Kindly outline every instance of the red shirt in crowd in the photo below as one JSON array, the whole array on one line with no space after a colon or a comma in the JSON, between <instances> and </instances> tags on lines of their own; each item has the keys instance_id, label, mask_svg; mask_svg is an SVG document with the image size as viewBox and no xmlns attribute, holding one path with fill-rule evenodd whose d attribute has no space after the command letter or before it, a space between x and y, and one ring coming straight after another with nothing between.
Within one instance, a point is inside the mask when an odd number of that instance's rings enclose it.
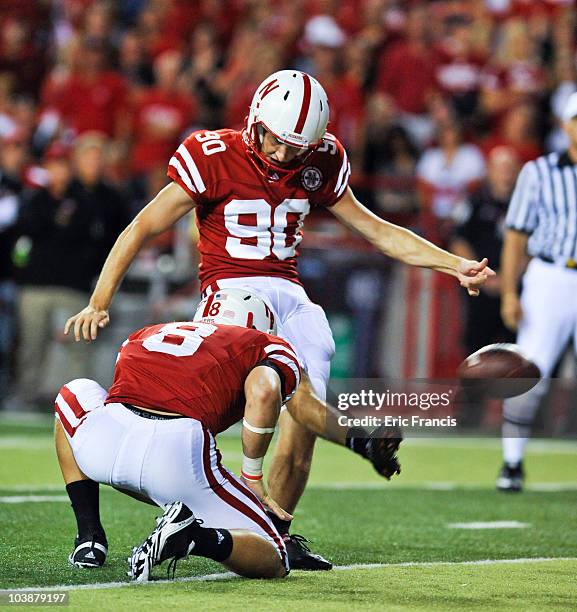
<instances>
[{"instance_id":1,"label":"red shirt in crowd","mask_svg":"<svg viewBox=\"0 0 577 612\"><path fill-rule=\"evenodd\" d=\"M475 53L455 54L446 46L441 46L437 48L438 62L436 73L436 80L438 88L444 93L448 95L459 95L475 91L479 89L482 69L486 59Z\"/></svg>"},{"instance_id":2,"label":"red shirt in crowd","mask_svg":"<svg viewBox=\"0 0 577 612\"><path fill-rule=\"evenodd\" d=\"M541 95L546 86L546 73L541 67L533 63L517 61L507 66L502 66L488 67L482 75L482 87L486 89L496 91L503 90L507 90L518 94L522 94L528 98L536 98ZM518 103L518 100L512 100L512 104Z\"/></svg>"},{"instance_id":3,"label":"red shirt in crowd","mask_svg":"<svg viewBox=\"0 0 577 612\"><path fill-rule=\"evenodd\" d=\"M534 140L526 140L522 142L513 143L505 137L500 134L493 134L480 143L480 147L485 157L488 158L492 150L497 147L505 146L514 150L519 158L520 162L524 164L529 161L533 160L540 156L543 152L540 146Z\"/></svg>"},{"instance_id":4,"label":"red shirt in crowd","mask_svg":"<svg viewBox=\"0 0 577 612\"><path fill-rule=\"evenodd\" d=\"M96 78L87 80L81 74L73 75L58 87L58 91L52 93L56 107L66 124L74 129L77 134L93 130L103 132L109 136L114 137L123 113L126 109L127 97L127 88L124 78L119 74L113 71L102 71Z\"/></svg>"},{"instance_id":5,"label":"red shirt in crowd","mask_svg":"<svg viewBox=\"0 0 577 612\"><path fill-rule=\"evenodd\" d=\"M236 326L188 322L178 322L151 326L135 332L124 342L117 360L113 382L106 399L105 404L120 402L179 414L196 419L215 435L225 430L242 418L245 406L244 383L251 370L260 364L268 364L275 369L281 378L283 403L290 399L299 385L301 372L299 362L291 346L284 340L253 329Z\"/></svg>"},{"instance_id":6,"label":"red shirt in crowd","mask_svg":"<svg viewBox=\"0 0 577 612\"><path fill-rule=\"evenodd\" d=\"M136 102L132 110L133 129L132 170L136 173L145 173L160 165L166 165L178 143L183 131L190 126L196 115L196 105L191 97L177 93L166 92L158 89L151 89L143 93Z\"/></svg>"},{"instance_id":7,"label":"red shirt in crowd","mask_svg":"<svg viewBox=\"0 0 577 612\"><path fill-rule=\"evenodd\" d=\"M233 96L228 99L224 111L224 124L234 129L241 130L245 123L245 119L247 115L247 110L250 106L255 91L259 84L258 82L252 82L241 85L237 88Z\"/></svg>"},{"instance_id":8,"label":"red shirt in crowd","mask_svg":"<svg viewBox=\"0 0 577 612\"><path fill-rule=\"evenodd\" d=\"M358 139L363 126L364 114L364 98L361 88L353 78L345 75L328 84L323 82L322 84L330 101L330 130L349 150L354 149L358 146Z\"/></svg>"},{"instance_id":9,"label":"red shirt in crowd","mask_svg":"<svg viewBox=\"0 0 577 612\"><path fill-rule=\"evenodd\" d=\"M435 53L431 48L421 52L416 52L411 44L405 42L398 42L389 49L382 58L378 83L378 88L391 96L400 110L415 114L421 114L427 111L427 97L437 89L436 75L438 61Z\"/></svg>"}]
</instances>

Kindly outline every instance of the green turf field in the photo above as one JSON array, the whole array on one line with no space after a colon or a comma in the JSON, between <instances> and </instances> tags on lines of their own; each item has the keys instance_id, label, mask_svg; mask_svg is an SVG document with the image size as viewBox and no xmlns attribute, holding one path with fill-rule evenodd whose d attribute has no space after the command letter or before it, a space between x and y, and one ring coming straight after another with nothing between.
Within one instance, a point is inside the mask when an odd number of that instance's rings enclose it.
<instances>
[{"instance_id":1,"label":"green turf field","mask_svg":"<svg viewBox=\"0 0 577 612\"><path fill-rule=\"evenodd\" d=\"M207 610L249 609L253 610L430 609L577 609L577 443L534 441L525 464L529 473L528 490L520 495L497 494L492 485L501 460L498 440L409 440L401 446L402 474L390 483L379 479L365 462L343 449L319 443L309 487L295 515L294 528L314 541L314 548L334 561L338 570L322 574L295 572L283 581L248 581L225 574L220 566L194 558L179 563L176 582L167 582L163 566L156 569L157 582L143 586L126 584L126 558L132 546L140 542L154 526L155 509L104 488L100 502L110 545L108 561L102 570L83 571L71 568L66 561L74 536L75 523L63 489L53 449L49 422L24 424L0 419L0 589L67 585L71 607L119 609L159 605ZM219 441L226 465L236 470L240 457L239 440L225 436ZM456 529L452 523L515 521L520 527L492 529Z\"/></svg>"}]
</instances>

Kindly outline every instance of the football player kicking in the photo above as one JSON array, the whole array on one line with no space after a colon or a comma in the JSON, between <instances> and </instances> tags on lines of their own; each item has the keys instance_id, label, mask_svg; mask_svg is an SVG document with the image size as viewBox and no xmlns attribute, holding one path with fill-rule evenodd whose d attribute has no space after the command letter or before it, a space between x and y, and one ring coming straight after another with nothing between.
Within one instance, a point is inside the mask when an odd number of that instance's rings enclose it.
<instances>
[{"instance_id":1,"label":"football player kicking","mask_svg":"<svg viewBox=\"0 0 577 612\"><path fill-rule=\"evenodd\" d=\"M321 400L325 397L334 343L324 311L310 301L300 282L296 268L297 248L304 219L313 207L327 208L344 224L361 234L383 253L408 264L430 268L452 275L472 296L493 272L485 260L471 261L452 255L404 228L391 224L370 213L355 197L348 185L350 167L344 147L326 130L329 117L329 104L322 86L308 74L294 70L283 70L268 77L257 89L250 107L245 130L194 131L178 148L169 162L168 173L173 182L160 191L121 234L109 255L87 307L66 322L65 333L73 329L76 340L95 340L99 329L109 324L109 306L125 272L145 242L168 228L196 207L201 259L199 274L204 297L222 288L240 288L258 294L271 306L278 324L278 334L293 345L311 382L304 387L314 411L313 390ZM289 411L280 416L281 431L269 474L270 495L289 512L293 512L304 490L309 475L315 434L294 420ZM310 552L301 538L288 536L290 521L272 517L285 540L292 569L331 569L331 563ZM301 393L301 410L306 410L307 398Z\"/></svg>"},{"instance_id":2,"label":"football player kicking","mask_svg":"<svg viewBox=\"0 0 577 612\"><path fill-rule=\"evenodd\" d=\"M263 461L278 420L281 405L292 397L300 383L301 367L293 349L286 341L263 332L275 333L274 319L269 308L259 299L241 290L226 290L212 295L201 303L194 322L159 324L137 331L124 342L117 360L113 383L108 393L95 381L80 378L63 386L56 400L56 451L77 522L78 533L69 562L80 568L100 567L106 559L108 542L99 515L99 483L108 484L143 501L149 501L166 509L155 530L131 555L129 573L134 580L148 580L152 568L166 560L177 560L192 554L216 560L237 573L249 577L273 578L285 576L289 568L285 544L270 518L271 514L286 522L293 518L268 494L262 479ZM387 476L400 470L395 454L400 439L384 441L382 433L372 439L354 427L337 440L370 459L379 472ZM243 461L240 480L222 465L214 437L242 418ZM309 426L322 428L326 421L321 418ZM320 417L323 406L319 400L317 413Z\"/></svg>"}]
</instances>

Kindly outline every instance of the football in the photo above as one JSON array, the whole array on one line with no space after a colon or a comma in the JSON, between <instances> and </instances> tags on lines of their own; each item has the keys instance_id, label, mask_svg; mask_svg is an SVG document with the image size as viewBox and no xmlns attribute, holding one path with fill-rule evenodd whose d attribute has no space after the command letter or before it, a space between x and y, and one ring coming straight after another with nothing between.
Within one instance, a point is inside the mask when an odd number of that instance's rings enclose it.
<instances>
[{"instance_id":1,"label":"football","mask_svg":"<svg viewBox=\"0 0 577 612\"><path fill-rule=\"evenodd\" d=\"M519 346L515 344L502 343L485 346L469 356L461 363L457 370L457 374L463 386L491 398L506 398L518 396L532 389L540 378L541 374L537 365L525 356Z\"/></svg>"}]
</instances>

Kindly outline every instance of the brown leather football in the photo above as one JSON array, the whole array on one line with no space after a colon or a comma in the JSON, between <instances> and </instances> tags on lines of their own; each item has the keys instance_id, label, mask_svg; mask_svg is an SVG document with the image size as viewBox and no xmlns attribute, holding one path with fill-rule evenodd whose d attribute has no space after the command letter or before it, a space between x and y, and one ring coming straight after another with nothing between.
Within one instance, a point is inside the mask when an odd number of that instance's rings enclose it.
<instances>
[{"instance_id":1,"label":"brown leather football","mask_svg":"<svg viewBox=\"0 0 577 612\"><path fill-rule=\"evenodd\" d=\"M541 375L538 366L524 355L519 346L515 344L502 343L485 346L469 356L458 367L457 374L464 387L471 388L487 397L498 398L507 398L523 394L532 388L538 381Z\"/></svg>"}]
</instances>

